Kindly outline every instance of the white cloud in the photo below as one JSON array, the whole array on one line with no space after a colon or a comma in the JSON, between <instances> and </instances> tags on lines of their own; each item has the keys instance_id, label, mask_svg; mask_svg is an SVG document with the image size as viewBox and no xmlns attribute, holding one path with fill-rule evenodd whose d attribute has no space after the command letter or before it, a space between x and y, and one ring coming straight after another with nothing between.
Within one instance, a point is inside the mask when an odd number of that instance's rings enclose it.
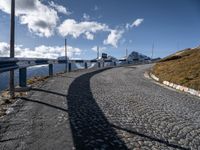
<instances>
[{"instance_id":1,"label":"white cloud","mask_svg":"<svg viewBox=\"0 0 200 150\"><path fill-rule=\"evenodd\" d=\"M84 13L83 15L83 19L86 21L89 21L90 20L90 16L88 14Z\"/></svg>"},{"instance_id":2,"label":"white cloud","mask_svg":"<svg viewBox=\"0 0 200 150\"><path fill-rule=\"evenodd\" d=\"M52 1L48 3L50 4L49 5L54 8L60 13L67 14L65 15L70 15L73 13L71 12L64 7L64 6L56 4Z\"/></svg>"},{"instance_id":3,"label":"white cloud","mask_svg":"<svg viewBox=\"0 0 200 150\"><path fill-rule=\"evenodd\" d=\"M104 44L106 45L110 45L109 44L115 47L116 49L118 46L118 41L121 39L122 35L124 32L123 30L111 30L109 35L108 36L106 40L104 40Z\"/></svg>"},{"instance_id":4,"label":"white cloud","mask_svg":"<svg viewBox=\"0 0 200 150\"><path fill-rule=\"evenodd\" d=\"M41 1L37 0L15 0L16 2L16 16L18 16L21 24L25 24L31 32L35 33L36 35L48 37L52 36L59 20L59 18L56 10L42 3ZM1 0L0 6L0 10L1 10L6 13L10 14L10 0Z\"/></svg>"},{"instance_id":5,"label":"white cloud","mask_svg":"<svg viewBox=\"0 0 200 150\"><path fill-rule=\"evenodd\" d=\"M31 58L52 58L56 59L57 58L65 55L64 46L47 46L43 45L36 47L33 49L25 48L21 45L15 45L15 53L16 57ZM0 42L0 57L9 57L9 50L10 52L9 44L4 42ZM77 57L81 55L82 51L81 49L72 47L73 46L69 46L67 47L68 51L68 56L69 58L73 58Z\"/></svg>"},{"instance_id":6,"label":"white cloud","mask_svg":"<svg viewBox=\"0 0 200 150\"><path fill-rule=\"evenodd\" d=\"M132 24L131 26L134 27L134 26L137 27L145 20L143 19L136 19Z\"/></svg>"},{"instance_id":7,"label":"white cloud","mask_svg":"<svg viewBox=\"0 0 200 150\"><path fill-rule=\"evenodd\" d=\"M48 37L52 36L57 25L57 22L59 19L55 10L51 9L50 10L47 6L43 6L38 8L38 11L33 11L27 14L23 15L20 16L21 25L22 24L26 24L28 27L29 31L30 31L38 35L39 36L44 37L42 36Z\"/></svg>"},{"instance_id":8,"label":"white cloud","mask_svg":"<svg viewBox=\"0 0 200 150\"><path fill-rule=\"evenodd\" d=\"M119 41L122 37L123 34L126 30L122 30L112 29L108 27L108 25L94 21L88 21L91 19L89 15L85 14L83 14L84 21L78 22L73 19L66 19L62 24L58 26L59 19L58 14L58 12L61 13L69 15L71 12L68 11L64 6L60 5L57 4L52 1L49 2L49 5L45 4L44 4L42 0L15 0L16 2L16 16L20 18L19 19L21 24L27 25L29 31L33 33L42 37L48 37L53 36L56 28L58 29L58 33L63 36L72 36L73 38L77 38L81 36L82 36L89 40L94 40L96 32L108 32L109 34L107 38L102 42L107 45L109 44L115 47L117 47ZM10 14L10 0L1 0L0 5L0 10L6 13ZM126 26L127 31L130 28L139 26L144 20L145 19L137 19L131 24L127 24ZM94 10L98 10L99 8L98 6L94 6Z\"/></svg>"},{"instance_id":9,"label":"white cloud","mask_svg":"<svg viewBox=\"0 0 200 150\"><path fill-rule=\"evenodd\" d=\"M86 39L90 40L93 40L94 39L94 35L89 32L87 32L85 33Z\"/></svg>"},{"instance_id":10,"label":"white cloud","mask_svg":"<svg viewBox=\"0 0 200 150\"><path fill-rule=\"evenodd\" d=\"M38 0L15 0L16 2L16 16L19 16L20 14L28 12L28 11L36 9L37 1ZM1 0L0 6L0 10L1 10L6 13L10 14L11 4L11 0Z\"/></svg>"},{"instance_id":11,"label":"white cloud","mask_svg":"<svg viewBox=\"0 0 200 150\"><path fill-rule=\"evenodd\" d=\"M69 35L75 38L77 38L81 36L82 35L84 35L85 38L89 40L94 40L94 34L98 32L109 32L109 34L107 38L103 43L106 45L110 45L109 44L115 47L117 47L118 41L121 39L122 35L124 32L123 30L111 29L105 24L100 23L92 21L89 21L77 22L73 19L66 19L58 28L58 32L64 37Z\"/></svg>"},{"instance_id":12,"label":"white cloud","mask_svg":"<svg viewBox=\"0 0 200 150\"><path fill-rule=\"evenodd\" d=\"M66 19L58 28L58 33L59 31L60 35L65 36L71 35L72 37L77 38L82 35L83 35L89 40L93 40L94 38L94 34L98 32L99 31L108 31L109 29L107 25L92 21L87 21L79 22L79 23L77 22L73 19Z\"/></svg>"},{"instance_id":13,"label":"white cloud","mask_svg":"<svg viewBox=\"0 0 200 150\"><path fill-rule=\"evenodd\" d=\"M104 47L99 47L99 51L101 52L106 50L108 48ZM95 46L90 49L96 52L97 52L97 50L98 46Z\"/></svg>"},{"instance_id":14,"label":"white cloud","mask_svg":"<svg viewBox=\"0 0 200 150\"><path fill-rule=\"evenodd\" d=\"M140 26L140 24L145 20L142 18L138 18L140 19L136 19L135 22L134 20L132 24L127 23L126 25L126 29L130 29L131 28Z\"/></svg>"},{"instance_id":15,"label":"white cloud","mask_svg":"<svg viewBox=\"0 0 200 150\"><path fill-rule=\"evenodd\" d=\"M128 30L132 27L131 26L129 23L127 23L125 28Z\"/></svg>"},{"instance_id":16,"label":"white cloud","mask_svg":"<svg viewBox=\"0 0 200 150\"><path fill-rule=\"evenodd\" d=\"M0 42L0 57L8 57L9 55L10 48L9 44L4 42Z\"/></svg>"}]
</instances>

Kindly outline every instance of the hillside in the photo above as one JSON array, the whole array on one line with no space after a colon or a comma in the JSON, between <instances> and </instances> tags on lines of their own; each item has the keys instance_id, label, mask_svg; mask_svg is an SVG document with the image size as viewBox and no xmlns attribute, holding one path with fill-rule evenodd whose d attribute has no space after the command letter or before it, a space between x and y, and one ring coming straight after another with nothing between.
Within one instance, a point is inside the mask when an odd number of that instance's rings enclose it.
<instances>
[{"instance_id":1,"label":"hillside","mask_svg":"<svg viewBox=\"0 0 200 150\"><path fill-rule=\"evenodd\" d=\"M200 90L200 47L197 48L182 50L159 61L153 68L153 73L163 81L168 81L177 84L192 88L198 90Z\"/></svg>"}]
</instances>

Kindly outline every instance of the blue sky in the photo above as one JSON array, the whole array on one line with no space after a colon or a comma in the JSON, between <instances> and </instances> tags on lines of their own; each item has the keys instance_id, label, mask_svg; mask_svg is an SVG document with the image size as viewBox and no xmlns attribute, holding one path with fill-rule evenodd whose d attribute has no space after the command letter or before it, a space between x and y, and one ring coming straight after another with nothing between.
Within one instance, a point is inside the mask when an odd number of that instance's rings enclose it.
<instances>
[{"instance_id":1,"label":"blue sky","mask_svg":"<svg viewBox=\"0 0 200 150\"><path fill-rule=\"evenodd\" d=\"M65 37L67 37L69 46L69 57L74 58L91 59L96 57L95 46L99 46L105 52L118 58L125 56L125 49L128 48L129 52L136 51L151 56L151 51L152 43L155 42L155 52L154 57L164 57L180 49L191 47L195 47L200 45L200 0L108 0L54 0L50 1L44 0L40 1L36 0L16 0L17 5L16 26L16 42L17 56L24 57L48 57L53 58L64 54L63 46ZM0 7L0 34L0 56L4 56L8 55L9 44L9 21L10 17L9 10L9 0L1 0Z\"/></svg>"}]
</instances>

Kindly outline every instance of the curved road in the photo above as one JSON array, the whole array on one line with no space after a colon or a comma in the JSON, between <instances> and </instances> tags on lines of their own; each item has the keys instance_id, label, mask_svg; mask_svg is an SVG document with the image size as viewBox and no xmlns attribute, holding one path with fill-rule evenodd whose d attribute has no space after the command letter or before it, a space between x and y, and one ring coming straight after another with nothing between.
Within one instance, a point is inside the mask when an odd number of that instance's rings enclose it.
<instances>
[{"instance_id":1,"label":"curved road","mask_svg":"<svg viewBox=\"0 0 200 150\"><path fill-rule=\"evenodd\" d=\"M154 150L192 149L196 150L200 149L200 99L196 97L161 86L150 79L144 77L144 72L149 69L152 65L141 65L139 66L130 66L114 68L108 68L100 70L87 70L60 75L50 79L30 93L28 97L21 98L14 107L14 112L5 117L0 120L0 149L59 149L110 149L134 149L143 150L147 149Z\"/></svg>"}]
</instances>

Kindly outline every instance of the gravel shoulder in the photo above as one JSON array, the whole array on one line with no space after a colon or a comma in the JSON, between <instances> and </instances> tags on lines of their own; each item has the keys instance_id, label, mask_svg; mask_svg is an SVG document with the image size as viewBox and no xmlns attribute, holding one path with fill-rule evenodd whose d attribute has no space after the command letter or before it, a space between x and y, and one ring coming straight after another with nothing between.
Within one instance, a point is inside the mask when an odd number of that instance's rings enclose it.
<instances>
[{"instance_id":1,"label":"gravel shoulder","mask_svg":"<svg viewBox=\"0 0 200 150\"><path fill-rule=\"evenodd\" d=\"M186 94L165 88L144 77L144 72L149 69L152 65L140 65L138 66L130 66L114 68L108 68L101 70L87 70L60 75L47 80L41 87L30 93L28 97L23 98L15 107L15 112L8 115L0 120L0 149L10 150L11 149L59 149L94 149L94 147L98 149L163 149L193 149L195 150L200 149L200 126L200 99Z\"/></svg>"}]
</instances>

